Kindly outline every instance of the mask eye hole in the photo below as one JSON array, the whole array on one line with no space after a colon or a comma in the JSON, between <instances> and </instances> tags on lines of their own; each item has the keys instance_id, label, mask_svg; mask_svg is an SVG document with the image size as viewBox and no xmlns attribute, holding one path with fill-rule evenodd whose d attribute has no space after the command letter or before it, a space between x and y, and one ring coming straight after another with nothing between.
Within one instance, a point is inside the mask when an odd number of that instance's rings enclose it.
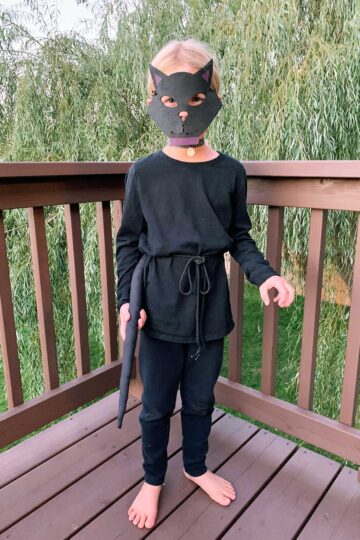
<instances>
[{"instance_id":1,"label":"mask eye hole","mask_svg":"<svg viewBox=\"0 0 360 540\"><path fill-rule=\"evenodd\" d=\"M162 96L161 99L162 103L167 107L168 107L172 108L177 106L177 102L170 96Z\"/></svg>"},{"instance_id":2,"label":"mask eye hole","mask_svg":"<svg viewBox=\"0 0 360 540\"><path fill-rule=\"evenodd\" d=\"M204 93L198 92L200 93L196 93L188 102L189 105L193 106L197 106L201 105L204 101L206 97Z\"/></svg>"}]
</instances>

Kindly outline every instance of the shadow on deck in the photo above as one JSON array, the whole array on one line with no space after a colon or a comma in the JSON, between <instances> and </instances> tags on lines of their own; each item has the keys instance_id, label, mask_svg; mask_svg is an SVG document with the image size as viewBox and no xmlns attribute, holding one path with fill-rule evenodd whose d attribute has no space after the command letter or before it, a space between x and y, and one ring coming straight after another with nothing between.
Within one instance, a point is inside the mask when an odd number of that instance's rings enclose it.
<instances>
[{"instance_id":1,"label":"shadow on deck","mask_svg":"<svg viewBox=\"0 0 360 540\"><path fill-rule=\"evenodd\" d=\"M360 534L360 487L356 471L309 450L299 447L295 443L216 408L213 414L213 423L206 462L209 469L232 481L238 497L226 507L212 501L206 493L184 476L182 470L181 399L179 395L171 421L167 473L160 497L158 514L154 529L140 529L129 521L127 511L143 482L140 423L138 417L142 402L130 395L122 430L116 427L116 418L118 391L0 454L0 538L48 540L71 538L98 539L123 538L127 540L147 537L168 540L182 538L193 539L294 539L358 539Z\"/></svg>"}]
</instances>

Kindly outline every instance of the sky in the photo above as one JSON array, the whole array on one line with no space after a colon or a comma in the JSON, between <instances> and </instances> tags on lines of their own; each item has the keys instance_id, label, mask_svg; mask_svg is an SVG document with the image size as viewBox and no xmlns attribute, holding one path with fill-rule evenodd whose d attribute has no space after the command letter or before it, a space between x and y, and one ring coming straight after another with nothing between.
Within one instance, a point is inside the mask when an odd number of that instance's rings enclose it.
<instances>
[{"instance_id":1,"label":"sky","mask_svg":"<svg viewBox=\"0 0 360 540\"><path fill-rule=\"evenodd\" d=\"M98 30L99 30L96 17L93 14L90 8L86 7L82 4L77 4L75 0L49 0L51 1L42 0L39 4L45 4L51 8L56 9L58 13L57 20L57 30L61 32L67 32L73 29L78 31L91 42L96 38ZM6 9L10 8L15 11L20 11L25 14L31 14L31 9L22 2L13 0L0 0L0 6ZM26 25L34 36L38 38L43 36L39 28L32 22L30 17L21 17L22 22ZM87 29L83 20L88 19ZM91 5L96 5L96 0L92 0Z\"/></svg>"}]
</instances>

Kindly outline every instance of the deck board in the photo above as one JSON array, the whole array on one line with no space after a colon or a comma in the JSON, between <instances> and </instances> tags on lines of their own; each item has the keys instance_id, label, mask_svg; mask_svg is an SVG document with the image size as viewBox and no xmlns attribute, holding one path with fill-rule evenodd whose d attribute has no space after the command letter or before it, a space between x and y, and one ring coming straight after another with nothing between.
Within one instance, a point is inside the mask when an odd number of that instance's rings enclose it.
<instances>
[{"instance_id":1,"label":"deck board","mask_svg":"<svg viewBox=\"0 0 360 540\"><path fill-rule=\"evenodd\" d=\"M240 447L257 431L257 427L225 413L217 422L213 424L209 439L209 451L207 455L207 464L212 470L217 468L233 453ZM128 540L142 538L145 534L149 534L149 530L145 528L141 530L133 525L130 521L124 522L124 516L127 516L127 511L139 489L139 485L136 485L124 500L120 499L110 510L110 515L106 512L94 522L75 536L76 540L92 538L122 538ZM199 488L185 477L182 471L182 454L178 451L168 462L168 467L165 484L162 489L161 497L159 501L158 520L162 520L173 511L175 507Z\"/></svg>"},{"instance_id":2,"label":"deck board","mask_svg":"<svg viewBox=\"0 0 360 540\"><path fill-rule=\"evenodd\" d=\"M356 472L312 451L297 447L295 443L216 408L213 413L207 460L209 469L232 481L238 497L228 506L223 506L210 499L206 493L183 475L182 465L181 401L179 393L172 418L168 450L169 458L165 484L162 488L156 525L152 530L136 527L129 521L127 512L143 481L140 424L138 418L141 407L140 401L130 395L122 429L116 427L117 396L116 392L31 438L24 441L0 455L0 476L3 486L0 490L0 539L23 540L61 539L70 538L91 540L121 538L128 540L148 537L152 540L207 540L241 538L248 540L262 538L286 540L294 538L324 540L359 539L360 523L359 513L360 487Z\"/></svg>"},{"instance_id":3,"label":"deck board","mask_svg":"<svg viewBox=\"0 0 360 540\"><path fill-rule=\"evenodd\" d=\"M163 523L148 536L152 540L168 540L178 538L193 540L208 538L217 538L225 528L246 505L277 469L289 456L295 448L295 444L264 430L260 430L223 465L214 472L231 481L236 491L238 497L228 506L222 506L211 500L203 490L197 487L196 491Z\"/></svg>"},{"instance_id":4,"label":"deck board","mask_svg":"<svg viewBox=\"0 0 360 540\"><path fill-rule=\"evenodd\" d=\"M237 520L223 537L224 540L233 540L241 537L250 540L257 540L262 537L270 540L291 539L296 533L339 470L339 464L321 455L300 447L261 493L253 503Z\"/></svg>"},{"instance_id":5,"label":"deck board","mask_svg":"<svg viewBox=\"0 0 360 540\"><path fill-rule=\"evenodd\" d=\"M47 460L26 473L6 486L0 491L2 502L0 509L0 531L7 528L20 519L28 514L14 529L27 527L31 528L31 523L38 520L37 512L30 512L40 506L39 513L48 512L55 505L61 507L64 500L64 512L71 501L71 496L76 488L81 490L82 486L100 473L100 467L111 470L112 465L111 456L115 460L126 460L127 453L126 448L132 448L140 439L140 425L138 421L139 407L127 410L122 430L117 429L115 420L117 411L116 406L117 402L109 400L108 405L113 417L113 421L106 424ZM178 411L181 406L181 402L178 397L174 410ZM177 436L175 446L179 439L178 430L173 434ZM47 441L52 448L50 436L48 441L43 440L43 444ZM38 533L37 538L42 538L42 533Z\"/></svg>"},{"instance_id":6,"label":"deck board","mask_svg":"<svg viewBox=\"0 0 360 540\"><path fill-rule=\"evenodd\" d=\"M118 399L118 394L114 392L86 408L25 440L6 451L0 454L0 487L2 487L73 444L92 433L115 418ZM128 411L140 405L140 401L133 396L129 396L126 410ZM88 407L91 411L91 415L89 415Z\"/></svg>"},{"instance_id":7,"label":"deck board","mask_svg":"<svg viewBox=\"0 0 360 540\"><path fill-rule=\"evenodd\" d=\"M311 519L304 528L298 538L302 540L324 540L330 538L333 540L358 540L360 537L360 483L357 478L357 472L349 467L344 467L331 486L314 513Z\"/></svg>"}]
</instances>

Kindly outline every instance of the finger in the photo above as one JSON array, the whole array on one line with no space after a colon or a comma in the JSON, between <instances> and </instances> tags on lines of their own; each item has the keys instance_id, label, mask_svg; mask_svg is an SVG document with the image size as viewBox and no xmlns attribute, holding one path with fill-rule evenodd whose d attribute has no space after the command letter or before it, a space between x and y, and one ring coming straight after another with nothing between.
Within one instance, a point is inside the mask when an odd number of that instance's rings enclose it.
<instances>
[{"instance_id":1,"label":"finger","mask_svg":"<svg viewBox=\"0 0 360 540\"><path fill-rule=\"evenodd\" d=\"M121 323L120 332L122 338L125 342L126 332L126 325L123 323Z\"/></svg>"},{"instance_id":2,"label":"finger","mask_svg":"<svg viewBox=\"0 0 360 540\"><path fill-rule=\"evenodd\" d=\"M129 310L124 312L121 317L120 328L120 333L123 339L124 340L125 340L126 334L126 330L127 322L130 318L130 314Z\"/></svg>"},{"instance_id":3,"label":"finger","mask_svg":"<svg viewBox=\"0 0 360 540\"><path fill-rule=\"evenodd\" d=\"M274 302L278 302L278 305L282 307L283 307L287 299L288 291L287 287L285 285L285 280L284 283L279 284L278 295L274 298Z\"/></svg>"},{"instance_id":4,"label":"finger","mask_svg":"<svg viewBox=\"0 0 360 540\"><path fill-rule=\"evenodd\" d=\"M140 312L141 317L138 320L138 328L140 328L145 325L146 319L146 315L145 310L142 309Z\"/></svg>"},{"instance_id":5,"label":"finger","mask_svg":"<svg viewBox=\"0 0 360 540\"><path fill-rule=\"evenodd\" d=\"M292 297L291 299L291 294L289 290L287 289L286 293L282 299L281 302L281 307L287 307L292 303L293 299Z\"/></svg>"},{"instance_id":6,"label":"finger","mask_svg":"<svg viewBox=\"0 0 360 540\"><path fill-rule=\"evenodd\" d=\"M273 298L274 302L278 302L280 299L284 298L285 294L286 294L287 290L283 284L282 284L278 286L277 290L278 294Z\"/></svg>"},{"instance_id":7,"label":"finger","mask_svg":"<svg viewBox=\"0 0 360 540\"><path fill-rule=\"evenodd\" d=\"M282 291L279 296L278 305L280 307L284 307L284 305L286 302L286 298L287 292Z\"/></svg>"},{"instance_id":8,"label":"finger","mask_svg":"<svg viewBox=\"0 0 360 540\"><path fill-rule=\"evenodd\" d=\"M281 300L281 304L279 301L279 305L281 305L281 307L287 307L293 302L295 290L294 289L289 283L286 282L284 283L286 291Z\"/></svg>"},{"instance_id":9,"label":"finger","mask_svg":"<svg viewBox=\"0 0 360 540\"><path fill-rule=\"evenodd\" d=\"M126 311L121 314L121 324L123 324L127 322L130 318L130 314L129 311Z\"/></svg>"},{"instance_id":10,"label":"finger","mask_svg":"<svg viewBox=\"0 0 360 540\"><path fill-rule=\"evenodd\" d=\"M286 286L289 292L290 301L290 305L294 300L295 296L295 288L291 286L291 285L287 283Z\"/></svg>"}]
</instances>

